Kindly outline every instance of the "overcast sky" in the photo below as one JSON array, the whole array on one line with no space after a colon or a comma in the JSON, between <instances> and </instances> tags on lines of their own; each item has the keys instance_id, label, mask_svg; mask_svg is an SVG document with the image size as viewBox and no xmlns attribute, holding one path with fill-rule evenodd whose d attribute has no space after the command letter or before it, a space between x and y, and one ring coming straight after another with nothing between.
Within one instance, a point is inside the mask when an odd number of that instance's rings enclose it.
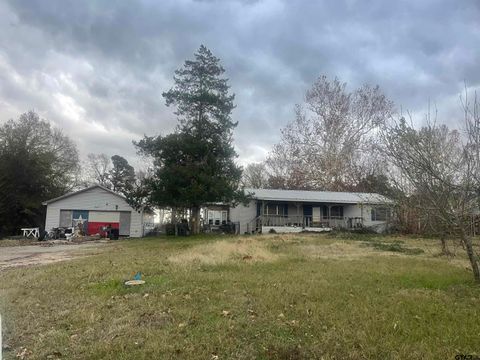
<instances>
[{"instance_id":1,"label":"overcast sky","mask_svg":"<svg viewBox=\"0 0 480 360\"><path fill-rule=\"evenodd\" d=\"M285 0L203 1L160 0L154 1L19 0L15 1L0 0L0 123L32 109L59 127L75 140L83 157L90 152L122 155L137 165L132 140L143 136L171 132L176 122L172 108L166 108L161 93L172 86L173 72L204 43L221 60L236 96L236 108L233 115L239 125L235 132L235 142L242 164L263 159L273 144L278 141L281 128L294 117L294 104L301 102L305 92L319 75L337 76L352 89L365 83L378 84L399 109L407 109L419 115L424 114L429 100L438 107L439 120L453 126L461 123L459 96L466 81L470 89L480 88L480 0L342 1Z\"/></svg>"}]
</instances>

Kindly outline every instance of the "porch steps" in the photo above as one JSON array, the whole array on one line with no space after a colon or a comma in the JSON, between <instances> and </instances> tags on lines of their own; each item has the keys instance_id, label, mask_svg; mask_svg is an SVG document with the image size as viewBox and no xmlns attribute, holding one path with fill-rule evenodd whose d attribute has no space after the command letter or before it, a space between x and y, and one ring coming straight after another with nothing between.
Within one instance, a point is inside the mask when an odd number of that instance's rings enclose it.
<instances>
[{"instance_id":1,"label":"porch steps","mask_svg":"<svg viewBox=\"0 0 480 360\"><path fill-rule=\"evenodd\" d=\"M258 216L254 218L248 223L247 224L247 233L252 234L261 233L262 227L262 216Z\"/></svg>"}]
</instances>

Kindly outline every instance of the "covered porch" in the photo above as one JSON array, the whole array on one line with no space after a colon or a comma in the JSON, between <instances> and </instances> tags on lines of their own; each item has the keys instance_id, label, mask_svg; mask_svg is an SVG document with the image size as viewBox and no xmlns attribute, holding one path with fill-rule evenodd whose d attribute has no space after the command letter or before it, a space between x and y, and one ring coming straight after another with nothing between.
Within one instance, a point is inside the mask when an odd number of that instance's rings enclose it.
<instances>
[{"instance_id":1,"label":"covered porch","mask_svg":"<svg viewBox=\"0 0 480 360\"><path fill-rule=\"evenodd\" d=\"M257 203L257 216L250 226L250 231L263 232L268 232L272 230L286 232L313 231L329 231L336 228L354 229L363 227L363 217L359 216L346 216L349 215L360 215L348 210L356 204L320 203L290 202L265 201L259 200Z\"/></svg>"}]
</instances>

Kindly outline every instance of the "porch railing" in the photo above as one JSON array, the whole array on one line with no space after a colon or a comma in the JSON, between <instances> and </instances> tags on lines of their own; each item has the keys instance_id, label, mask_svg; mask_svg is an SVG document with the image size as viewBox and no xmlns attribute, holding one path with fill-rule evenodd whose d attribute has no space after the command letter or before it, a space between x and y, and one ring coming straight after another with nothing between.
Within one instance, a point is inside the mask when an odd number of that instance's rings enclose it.
<instances>
[{"instance_id":1,"label":"porch railing","mask_svg":"<svg viewBox=\"0 0 480 360\"><path fill-rule=\"evenodd\" d=\"M293 215L289 216L277 215L261 215L262 221L262 226L294 226L305 227L305 218L301 215Z\"/></svg>"},{"instance_id":2,"label":"porch railing","mask_svg":"<svg viewBox=\"0 0 480 360\"><path fill-rule=\"evenodd\" d=\"M260 215L262 226L293 226L305 228L317 227L320 228L352 228L358 226L358 220L352 221L351 219L338 216L323 217L315 219L311 216L297 215Z\"/></svg>"},{"instance_id":3,"label":"porch railing","mask_svg":"<svg viewBox=\"0 0 480 360\"><path fill-rule=\"evenodd\" d=\"M300 227L304 229L307 228L340 228L353 229L363 227L363 218L349 218L337 216L323 217L319 219L315 219L311 216L297 215L261 215L252 219L247 225L247 233L252 233L261 232L262 226L283 227Z\"/></svg>"}]
</instances>

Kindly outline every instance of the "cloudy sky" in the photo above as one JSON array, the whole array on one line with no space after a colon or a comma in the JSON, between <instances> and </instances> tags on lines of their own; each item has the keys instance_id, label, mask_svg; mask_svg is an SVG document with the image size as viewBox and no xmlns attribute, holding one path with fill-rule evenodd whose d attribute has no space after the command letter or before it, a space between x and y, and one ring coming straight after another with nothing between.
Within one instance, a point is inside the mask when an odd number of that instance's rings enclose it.
<instances>
[{"instance_id":1,"label":"cloudy sky","mask_svg":"<svg viewBox=\"0 0 480 360\"><path fill-rule=\"evenodd\" d=\"M343 1L285 0L160 0L154 1L0 0L0 123L32 109L61 128L76 141L83 156L90 152L123 155L135 164L135 149L130 142L143 136L171 132L175 125L174 110L165 106L161 93L171 88L173 72L204 43L221 59L236 98L234 117L239 123L235 133L235 142L242 164L263 159L270 148L279 139L280 128L293 118L294 104L301 102L305 91L319 75L336 76L347 83L351 89L364 83L378 84L399 109L408 110L422 117L429 101L437 106L440 120L453 126L461 121L459 95L466 82L470 89L480 89L480 0Z\"/></svg>"}]
</instances>

